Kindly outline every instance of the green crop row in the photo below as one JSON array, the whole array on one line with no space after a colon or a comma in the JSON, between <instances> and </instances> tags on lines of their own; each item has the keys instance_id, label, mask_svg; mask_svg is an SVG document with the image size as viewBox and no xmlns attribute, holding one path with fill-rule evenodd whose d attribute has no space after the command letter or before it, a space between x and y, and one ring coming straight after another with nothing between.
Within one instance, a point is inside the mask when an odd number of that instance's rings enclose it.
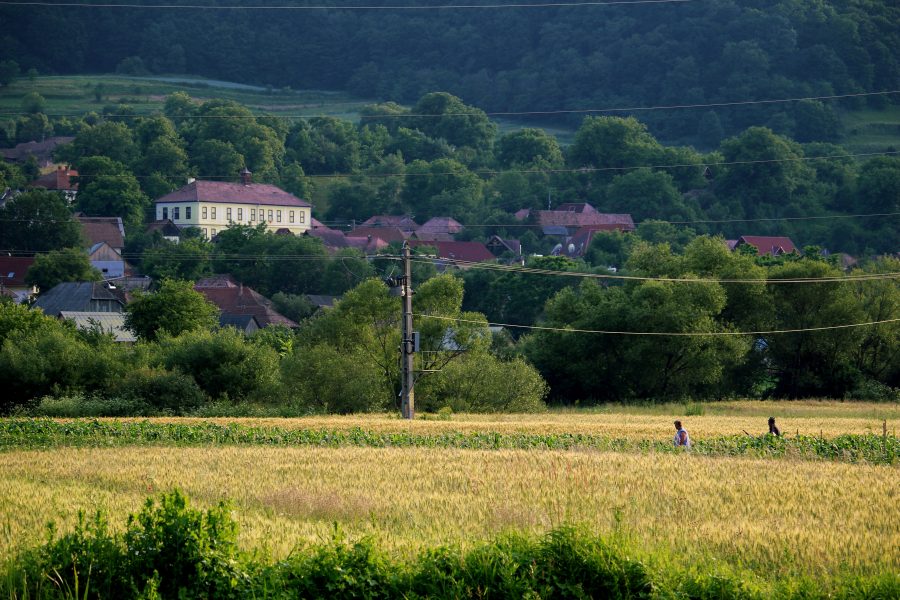
<instances>
[{"instance_id":1,"label":"green crop row","mask_svg":"<svg viewBox=\"0 0 900 600\"><path fill-rule=\"evenodd\" d=\"M597 435L558 433L550 434L446 431L438 433L378 432L355 428L344 430L312 429L291 429L230 424L201 423L187 424L140 421L103 421L92 419L61 422L48 419L13 419L0 419L0 449L49 448L65 446L185 445L190 446L222 444L339 447L346 446L369 447L414 447L482 450L516 449L571 450L586 449L604 451L683 452L666 440L635 440ZM720 436L696 440L690 453L713 456L792 457L879 464L895 464L900 454L900 438L873 434L846 434L831 438L803 435L779 437L769 436Z\"/></svg>"}]
</instances>

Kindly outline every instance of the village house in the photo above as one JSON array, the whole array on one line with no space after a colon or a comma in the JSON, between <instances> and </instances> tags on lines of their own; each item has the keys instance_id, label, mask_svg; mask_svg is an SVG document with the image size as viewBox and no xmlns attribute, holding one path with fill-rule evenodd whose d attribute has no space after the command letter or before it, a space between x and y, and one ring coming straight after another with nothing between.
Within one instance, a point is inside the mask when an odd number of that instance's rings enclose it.
<instances>
[{"instance_id":1,"label":"village house","mask_svg":"<svg viewBox=\"0 0 900 600\"><path fill-rule=\"evenodd\" d=\"M798 249L789 237L767 236L742 236L735 240L725 240L730 250L736 250L742 246L748 246L754 248L760 256L769 256L776 257L784 254L799 253Z\"/></svg>"},{"instance_id":2,"label":"village house","mask_svg":"<svg viewBox=\"0 0 900 600\"><path fill-rule=\"evenodd\" d=\"M253 327L262 328L274 325L280 325L292 328L298 327L297 323L280 314L274 307L271 301L255 291L237 282L230 275L217 275L201 279L194 285L194 289L200 293L210 302L217 306L220 310L220 326L235 326L245 331ZM245 317L253 317L256 325L250 324Z\"/></svg>"},{"instance_id":3,"label":"village house","mask_svg":"<svg viewBox=\"0 0 900 600\"><path fill-rule=\"evenodd\" d=\"M32 141L20 143L12 148L6 148L0 149L0 155L7 161L16 164L23 164L27 162L29 157L33 156L37 162L39 168L47 168L53 164L53 152L60 145L72 142L75 138L71 136L57 136L47 138L42 141Z\"/></svg>"},{"instance_id":4,"label":"village house","mask_svg":"<svg viewBox=\"0 0 900 600\"><path fill-rule=\"evenodd\" d=\"M566 237L575 235L579 229L586 227L593 227L597 230L607 230L634 231L635 227L633 220L630 214L601 213L588 203L565 203L553 210L541 210L523 209L516 212L514 217L521 221L530 220L540 227L542 234Z\"/></svg>"},{"instance_id":5,"label":"village house","mask_svg":"<svg viewBox=\"0 0 900 600\"><path fill-rule=\"evenodd\" d=\"M42 293L34 303L34 308L40 308L47 315L58 317L63 312L116 313L124 313L126 299L124 290L109 282L63 282Z\"/></svg>"},{"instance_id":6,"label":"village house","mask_svg":"<svg viewBox=\"0 0 900 600\"><path fill-rule=\"evenodd\" d=\"M34 257L24 257L0 256L0 295L12 298L15 302L20 303L26 302L37 293L37 289L33 286L28 285L25 280L26 273L34 262Z\"/></svg>"},{"instance_id":7,"label":"village house","mask_svg":"<svg viewBox=\"0 0 900 600\"><path fill-rule=\"evenodd\" d=\"M55 191L61 194L70 205L74 202L77 194L78 184L72 181L73 178L78 176L78 172L66 166L59 165L56 169L45 174L30 183L28 187L35 188L41 188L51 191Z\"/></svg>"},{"instance_id":8,"label":"village house","mask_svg":"<svg viewBox=\"0 0 900 600\"><path fill-rule=\"evenodd\" d=\"M253 183L250 171L243 169L240 183L197 180L156 200L156 221L170 220L179 228L198 227L205 238L211 239L231 224L240 224L254 226L265 224L267 230L275 232L281 230L298 236L310 229L311 215L311 204L273 185Z\"/></svg>"}]
</instances>

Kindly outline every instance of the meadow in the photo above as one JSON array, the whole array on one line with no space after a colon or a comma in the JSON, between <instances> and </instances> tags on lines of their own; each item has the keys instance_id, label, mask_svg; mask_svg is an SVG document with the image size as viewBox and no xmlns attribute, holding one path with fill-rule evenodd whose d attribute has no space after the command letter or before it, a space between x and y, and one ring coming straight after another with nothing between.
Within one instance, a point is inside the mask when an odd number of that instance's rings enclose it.
<instances>
[{"instance_id":1,"label":"meadow","mask_svg":"<svg viewBox=\"0 0 900 600\"><path fill-rule=\"evenodd\" d=\"M79 511L103 511L116 529L152 495L178 488L202 508L228 498L240 529L239 546L272 560L285 558L298 549L328 540L337 528L351 539L371 538L392 555L408 558L436 544L468 549L510 532L536 535L569 524L621 542L657 568L751 573L765 581L804 576L827 580L897 572L900 567L900 478L896 459L880 465L868 460L824 459L796 453L703 453L704 438L727 439L745 429L759 434L769 413L777 416L788 445L800 433L830 436L833 442L845 435L871 436L896 446L900 405L827 402L779 403L738 402L634 408L616 406L528 415L424 415L410 423L388 415L280 419L217 419L163 418L130 422L147 430L176 424L187 429L239 423L246 430L330 432L331 441L290 444L278 438L254 438L254 442L210 443L207 438L129 442L104 435L93 439L88 432L123 423L117 420L51 422L86 438L56 438L48 448L5 444L0 452L0 556L13 556L45 539L45 524L52 519L61 533L72 529ZM426 446L431 437L474 434L502 439L525 439L514 436L583 435L589 440L620 436L623 446L576 444L559 451L540 444L525 448ZM664 452L676 417L681 417L697 442L696 452ZM378 447L357 441L362 434L365 439L414 439L412 443ZM416 438L378 438L378 434L416 434Z\"/></svg>"}]
</instances>

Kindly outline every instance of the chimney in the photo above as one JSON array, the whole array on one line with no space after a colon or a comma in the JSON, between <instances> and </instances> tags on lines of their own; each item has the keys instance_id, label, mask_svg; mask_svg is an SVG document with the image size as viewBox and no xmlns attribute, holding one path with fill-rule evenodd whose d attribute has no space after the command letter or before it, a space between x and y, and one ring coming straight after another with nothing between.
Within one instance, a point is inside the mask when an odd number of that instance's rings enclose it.
<instances>
[{"instance_id":1,"label":"chimney","mask_svg":"<svg viewBox=\"0 0 900 600\"><path fill-rule=\"evenodd\" d=\"M241 181L243 185L250 185L252 182L252 173L245 167L240 173Z\"/></svg>"}]
</instances>

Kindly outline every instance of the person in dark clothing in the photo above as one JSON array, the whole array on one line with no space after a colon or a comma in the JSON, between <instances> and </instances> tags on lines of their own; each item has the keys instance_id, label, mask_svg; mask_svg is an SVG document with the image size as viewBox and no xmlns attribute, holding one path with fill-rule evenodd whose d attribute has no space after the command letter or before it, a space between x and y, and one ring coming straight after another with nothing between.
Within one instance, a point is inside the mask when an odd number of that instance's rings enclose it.
<instances>
[{"instance_id":1,"label":"person in dark clothing","mask_svg":"<svg viewBox=\"0 0 900 600\"><path fill-rule=\"evenodd\" d=\"M773 435L780 438L780 429L776 426L774 417L769 417L768 422L769 434Z\"/></svg>"}]
</instances>

